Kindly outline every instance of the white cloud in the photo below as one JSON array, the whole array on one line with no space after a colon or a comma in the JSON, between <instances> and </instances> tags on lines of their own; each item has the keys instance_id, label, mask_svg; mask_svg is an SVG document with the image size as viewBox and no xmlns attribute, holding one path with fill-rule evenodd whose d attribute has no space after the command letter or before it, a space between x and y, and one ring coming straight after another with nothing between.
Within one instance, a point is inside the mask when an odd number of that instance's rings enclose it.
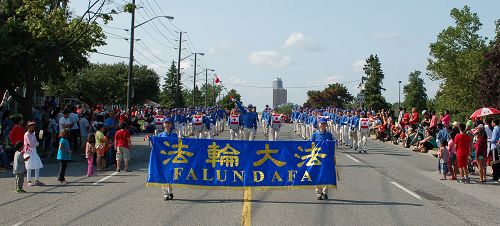
<instances>
[{"instance_id":1,"label":"white cloud","mask_svg":"<svg viewBox=\"0 0 500 226\"><path fill-rule=\"evenodd\" d=\"M283 47L287 48L294 47L298 47L304 50L313 51L323 51L324 49L318 42L310 37L306 36L304 33L298 32L293 32L295 33L291 33L285 42L283 46Z\"/></svg>"},{"instance_id":2,"label":"white cloud","mask_svg":"<svg viewBox=\"0 0 500 226\"><path fill-rule=\"evenodd\" d=\"M327 84L340 83L340 82L343 78L343 76L339 75L331 75L333 76L329 76L326 78L326 82Z\"/></svg>"},{"instance_id":3,"label":"white cloud","mask_svg":"<svg viewBox=\"0 0 500 226\"><path fill-rule=\"evenodd\" d=\"M234 51L240 49L240 45L234 42L230 41L224 41L214 46L210 47L208 51L206 52L209 54L230 54L236 52Z\"/></svg>"},{"instance_id":4,"label":"white cloud","mask_svg":"<svg viewBox=\"0 0 500 226\"><path fill-rule=\"evenodd\" d=\"M181 60L180 66L181 70L186 70L190 68L191 68L192 65L191 64L190 60L183 60L182 62Z\"/></svg>"},{"instance_id":5,"label":"white cloud","mask_svg":"<svg viewBox=\"0 0 500 226\"><path fill-rule=\"evenodd\" d=\"M400 33L394 32L375 32L369 35L373 38L382 39L391 39L398 38L400 37Z\"/></svg>"},{"instance_id":6,"label":"white cloud","mask_svg":"<svg viewBox=\"0 0 500 226\"><path fill-rule=\"evenodd\" d=\"M363 68L366 62L366 60L362 59L360 60L359 60L353 63L352 67L352 71L355 72L363 72Z\"/></svg>"},{"instance_id":7,"label":"white cloud","mask_svg":"<svg viewBox=\"0 0 500 226\"><path fill-rule=\"evenodd\" d=\"M248 58L249 62L255 65L262 66L283 67L290 65L291 61L290 57L288 56L281 55L278 53L274 51L260 51L256 52L253 52Z\"/></svg>"}]
</instances>

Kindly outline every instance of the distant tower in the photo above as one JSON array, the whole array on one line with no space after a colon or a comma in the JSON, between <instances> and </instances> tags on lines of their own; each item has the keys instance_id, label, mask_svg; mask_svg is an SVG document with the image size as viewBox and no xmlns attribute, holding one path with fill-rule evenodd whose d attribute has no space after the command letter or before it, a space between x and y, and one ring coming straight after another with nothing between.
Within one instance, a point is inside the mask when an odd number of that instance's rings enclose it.
<instances>
[{"instance_id":1,"label":"distant tower","mask_svg":"<svg viewBox=\"0 0 500 226\"><path fill-rule=\"evenodd\" d=\"M277 79L273 80L273 108L276 108L281 105L287 103L287 91L283 86L283 80L282 82L281 78L275 78Z\"/></svg>"}]
</instances>

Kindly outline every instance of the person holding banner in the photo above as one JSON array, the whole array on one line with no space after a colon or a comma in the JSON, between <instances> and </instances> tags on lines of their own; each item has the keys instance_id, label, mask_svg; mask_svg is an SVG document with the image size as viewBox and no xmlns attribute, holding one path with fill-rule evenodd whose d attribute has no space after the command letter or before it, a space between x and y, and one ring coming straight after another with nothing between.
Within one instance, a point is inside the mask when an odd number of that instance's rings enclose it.
<instances>
[{"instance_id":1,"label":"person holding banner","mask_svg":"<svg viewBox=\"0 0 500 226\"><path fill-rule=\"evenodd\" d=\"M320 118L319 121L319 130L315 131L311 136L310 141L318 142L321 141L333 141L333 135L329 132L326 129L327 125L327 121L326 118ZM316 186L316 194L317 200L327 200L328 198L328 187L326 186ZM336 161L334 158L334 163L336 163Z\"/></svg>"},{"instance_id":2,"label":"person holding banner","mask_svg":"<svg viewBox=\"0 0 500 226\"><path fill-rule=\"evenodd\" d=\"M175 121L171 118L166 118L164 121L163 125L164 127L164 131L158 134L158 137L163 137L178 138L178 136L173 130L173 121ZM164 199L165 201L172 200L174 196L173 195L173 189L172 185L169 184L169 185L162 186L162 190L164 195Z\"/></svg>"}]
</instances>

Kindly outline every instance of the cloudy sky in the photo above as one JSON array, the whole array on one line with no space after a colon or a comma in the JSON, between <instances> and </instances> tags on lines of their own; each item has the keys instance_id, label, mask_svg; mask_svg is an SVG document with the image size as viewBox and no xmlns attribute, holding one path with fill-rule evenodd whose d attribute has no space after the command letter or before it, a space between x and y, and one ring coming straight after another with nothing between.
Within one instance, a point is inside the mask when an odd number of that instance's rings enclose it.
<instances>
[{"instance_id":1,"label":"cloudy sky","mask_svg":"<svg viewBox=\"0 0 500 226\"><path fill-rule=\"evenodd\" d=\"M173 21L160 18L136 28L136 41L135 57L139 63L152 68L163 77L171 62L178 59L178 30L184 31L182 57L187 57L181 64L184 84L191 89L193 85L193 73L194 57L188 57L193 52L206 53L198 58L198 69L212 68L228 89L233 88L242 94L243 102L257 105L260 109L267 104L272 104L272 80L278 77L282 78L288 91L288 102L303 104L307 97L306 92L311 89L319 90L328 84L337 82L345 84L353 95L359 93L357 89L365 60L371 54L378 54L385 74L384 87L388 90L383 93L389 102L398 102L398 80L405 84L409 73L415 70L425 71L429 54L429 44L435 41L438 33L454 23L449 15L451 8L461 8L466 4L478 14L483 24L481 35L492 38L495 30L494 20L500 19L498 12L500 4L499 0L459 1L414 0L410 1L391 0L369 1L353 0L349 1L319 0L302 1L290 0L280 0L266 1L262 0L244 1L216 0L208 1L136 0L139 7L136 17L136 25L158 15L166 15L176 17ZM129 50L128 41L123 39L129 35L125 29L130 28L130 14L120 13L105 28L108 46L99 47L98 52L128 57ZM93 53L91 62L108 63L120 62L128 60ZM439 81L431 81L425 76L428 95L434 97L439 85ZM88 4L86 0L74 0L71 4L77 14L81 14ZM115 0L107 8L119 8L128 1ZM200 86L204 81L204 74L202 80L197 79Z\"/></svg>"}]
</instances>

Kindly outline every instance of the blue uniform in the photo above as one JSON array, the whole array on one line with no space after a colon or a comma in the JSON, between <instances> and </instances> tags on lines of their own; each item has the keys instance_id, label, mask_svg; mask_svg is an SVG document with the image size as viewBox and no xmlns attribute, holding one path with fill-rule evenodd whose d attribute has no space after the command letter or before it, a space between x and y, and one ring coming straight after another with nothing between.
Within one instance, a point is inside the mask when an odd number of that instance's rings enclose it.
<instances>
[{"instance_id":1,"label":"blue uniform","mask_svg":"<svg viewBox=\"0 0 500 226\"><path fill-rule=\"evenodd\" d=\"M178 137L177 133L176 133L172 131L169 133L168 133L165 131L164 131L156 136L161 137L165 137L174 138L178 138Z\"/></svg>"},{"instance_id":2,"label":"blue uniform","mask_svg":"<svg viewBox=\"0 0 500 226\"><path fill-rule=\"evenodd\" d=\"M242 106L240 102L236 101L236 103L241 112L242 118L243 120L242 124L244 128L248 128L257 129L258 117L258 116L256 112L250 112Z\"/></svg>"},{"instance_id":3,"label":"blue uniform","mask_svg":"<svg viewBox=\"0 0 500 226\"><path fill-rule=\"evenodd\" d=\"M319 131L314 132L311 137L310 140L311 141L316 141L314 142L323 141L333 141L333 136L330 132L326 131L322 132L318 130Z\"/></svg>"}]
</instances>

